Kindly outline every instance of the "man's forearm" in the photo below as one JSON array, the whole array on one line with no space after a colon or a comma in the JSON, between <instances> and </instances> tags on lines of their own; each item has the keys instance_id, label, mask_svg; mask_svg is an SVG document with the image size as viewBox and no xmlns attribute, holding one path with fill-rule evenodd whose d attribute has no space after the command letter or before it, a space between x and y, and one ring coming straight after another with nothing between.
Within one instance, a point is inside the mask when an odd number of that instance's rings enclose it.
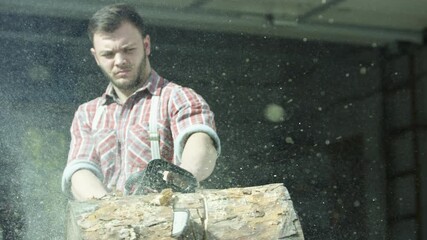
<instances>
[{"instance_id":1,"label":"man's forearm","mask_svg":"<svg viewBox=\"0 0 427 240\"><path fill-rule=\"evenodd\" d=\"M182 162L180 166L194 175L199 182L205 179L210 176L213 171L215 167L217 156L217 152L213 142L210 136L204 133L200 132L191 135L188 139L185 145L182 156Z\"/></svg>"},{"instance_id":2,"label":"man's forearm","mask_svg":"<svg viewBox=\"0 0 427 240\"><path fill-rule=\"evenodd\" d=\"M100 198L106 195L107 192L102 183L92 172L86 169L82 169L74 173L71 178L71 190L75 199L79 201L82 201L94 198Z\"/></svg>"}]
</instances>

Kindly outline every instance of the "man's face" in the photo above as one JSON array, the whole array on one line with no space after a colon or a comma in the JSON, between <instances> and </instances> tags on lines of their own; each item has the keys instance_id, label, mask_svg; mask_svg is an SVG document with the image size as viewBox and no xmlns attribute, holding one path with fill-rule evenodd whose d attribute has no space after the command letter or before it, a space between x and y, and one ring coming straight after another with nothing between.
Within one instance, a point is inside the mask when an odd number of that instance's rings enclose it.
<instances>
[{"instance_id":1,"label":"man's face","mask_svg":"<svg viewBox=\"0 0 427 240\"><path fill-rule=\"evenodd\" d=\"M148 35L144 38L141 35L137 28L127 22L123 22L119 28L112 33L100 32L95 32L93 39L93 48L90 50L98 65L106 76L108 77L113 85L117 90L129 95L144 84L151 70L148 58L149 53L150 55L150 39Z\"/></svg>"}]
</instances>

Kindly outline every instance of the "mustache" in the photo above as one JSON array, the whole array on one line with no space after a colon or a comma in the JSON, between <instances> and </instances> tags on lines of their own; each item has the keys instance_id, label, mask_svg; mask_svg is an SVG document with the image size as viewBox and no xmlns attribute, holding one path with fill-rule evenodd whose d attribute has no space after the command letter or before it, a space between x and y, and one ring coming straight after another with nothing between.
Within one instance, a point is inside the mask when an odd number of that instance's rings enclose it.
<instances>
[{"instance_id":1,"label":"mustache","mask_svg":"<svg viewBox=\"0 0 427 240\"><path fill-rule=\"evenodd\" d=\"M125 66L117 67L115 71L113 72L116 73L123 71L129 71L133 69L133 68L130 64L129 66Z\"/></svg>"}]
</instances>

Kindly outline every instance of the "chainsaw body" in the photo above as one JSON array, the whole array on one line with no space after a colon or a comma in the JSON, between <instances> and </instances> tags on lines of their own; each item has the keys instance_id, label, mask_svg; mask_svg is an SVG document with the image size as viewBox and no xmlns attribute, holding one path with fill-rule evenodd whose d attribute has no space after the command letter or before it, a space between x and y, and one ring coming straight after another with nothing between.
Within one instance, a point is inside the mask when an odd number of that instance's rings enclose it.
<instances>
[{"instance_id":1,"label":"chainsaw body","mask_svg":"<svg viewBox=\"0 0 427 240\"><path fill-rule=\"evenodd\" d=\"M189 172L182 168L162 159L155 159L150 161L144 170L131 175L126 182L125 187L126 194L137 195L146 194L152 192L160 192L164 189L171 188L175 192L181 192L186 193L195 192L195 190L198 185L196 178ZM167 179L165 179L165 172L167 172Z\"/></svg>"}]
</instances>

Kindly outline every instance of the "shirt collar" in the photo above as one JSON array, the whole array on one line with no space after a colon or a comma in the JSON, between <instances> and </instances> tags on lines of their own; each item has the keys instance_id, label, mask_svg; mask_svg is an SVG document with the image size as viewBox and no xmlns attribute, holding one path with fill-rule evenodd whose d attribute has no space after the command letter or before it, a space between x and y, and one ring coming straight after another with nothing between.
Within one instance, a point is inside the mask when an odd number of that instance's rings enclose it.
<instances>
[{"instance_id":1,"label":"shirt collar","mask_svg":"<svg viewBox=\"0 0 427 240\"><path fill-rule=\"evenodd\" d=\"M151 70L151 72L145 84L134 92L133 95L137 94L146 90L154 96L156 92L158 87L161 80L160 76L158 74L155 70ZM118 98L113 87L112 83L109 83L105 92L103 95L104 99L105 98L109 97L114 99Z\"/></svg>"}]
</instances>

